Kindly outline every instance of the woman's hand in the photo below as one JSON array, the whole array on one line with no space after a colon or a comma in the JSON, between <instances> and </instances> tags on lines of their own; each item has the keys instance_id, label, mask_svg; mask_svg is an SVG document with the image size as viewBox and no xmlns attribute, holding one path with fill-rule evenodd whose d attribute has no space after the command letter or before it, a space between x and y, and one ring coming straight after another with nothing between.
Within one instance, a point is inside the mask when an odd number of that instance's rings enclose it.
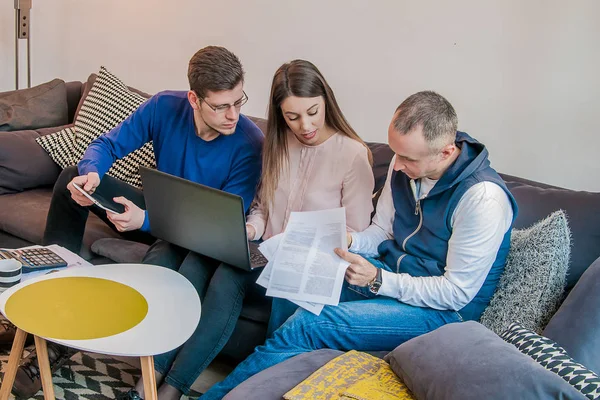
<instances>
[{"instance_id":1,"label":"woman's hand","mask_svg":"<svg viewBox=\"0 0 600 400\"><path fill-rule=\"evenodd\" d=\"M246 224L247 236L250 241L255 240L256 231L254 227L252 225Z\"/></svg>"}]
</instances>

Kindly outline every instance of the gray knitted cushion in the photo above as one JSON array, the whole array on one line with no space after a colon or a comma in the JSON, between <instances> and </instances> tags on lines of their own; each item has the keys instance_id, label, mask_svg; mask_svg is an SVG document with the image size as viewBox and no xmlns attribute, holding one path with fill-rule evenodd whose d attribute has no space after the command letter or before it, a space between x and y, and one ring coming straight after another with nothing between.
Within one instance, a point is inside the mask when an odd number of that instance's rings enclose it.
<instances>
[{"instance_id":1,"label":"gray knitted cushion","mask_svg":"<svg viewBox=\"0 0 600 400\"><path fill-rule=\"evenodd\" d=\"M522 325L536 332L540 333L558 308L563 296L570 255L570 231L565 213L559 210L527 229L512 230L511 245L504 272L500 280L496 291L489 305L482 315L481 323L499 335L514 321L520 321Z\"/></svg>"}]
</instances>

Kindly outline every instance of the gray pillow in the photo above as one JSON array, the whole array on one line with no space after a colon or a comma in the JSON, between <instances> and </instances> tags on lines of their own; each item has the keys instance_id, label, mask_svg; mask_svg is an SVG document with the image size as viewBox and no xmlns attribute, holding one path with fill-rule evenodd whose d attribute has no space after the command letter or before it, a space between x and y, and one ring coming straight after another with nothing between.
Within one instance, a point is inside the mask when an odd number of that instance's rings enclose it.
<instances>
[{"instance_id":1,"label":"gray pillow","mask_svg":"<svg viewBox=\"0 0 600 400\"><path fill-rule=\"evenodd\" d=\"M542 334L555 341L566 350L571 357L600 375L600 257L587 269L560 308L550 321Z\"/></svg>"},{"instance_id":2,"label":"gray pillow","mask_svg":"<svg viewBox=\"0 0 600 400\"><path fill-rule=\"evenodd\" d=\"M68 108L66 87L65 82L59 79L55 79L51 81L32 88L0 93L0 131L8 131L32 129L64 125L68 123Z\"/></svg>"},{"instance_id":3,"label":"gray pillow","mask_svg":"<svg viewBox=\"0 0 600 400\"><path fill-rule=\"evenodd\" d=\"M536 399L580 399L584 398L578 391L553 372L547 370L528 356L523 354L512 345L503 341L500 337L477 322L469 321L461 323L454 323L443 326L429 333L409 340L398 347L385 357L393 370L409 388L417 399L453 400Z\"/></svg>"},{"instance_id":4,"label":"gray pillow","mask_svg":"<svg viewBox=\"0 0 600 400\"><path fill-rule=\"evenodd\" d=\"M510 251L507 257L506 266L495 293L480 320L482 324L498 334L502 333L513 321L519 321L524 326L536 332L540 333L558 308L563 297L570 254L570 233L565 213L561 209L529 228L512 232Z\"/></svg>"},{"instance_id":5,"label":"gray pillow","mask_svg":"<svg viewBox=\"0 0 600 400\"><path fill-rule=\"evenodd\" d=\"M103 238L96 241L92 244L91 249L94 253L112 260L118 263L142 263L144 257L148 251L149 247L147 244L137 242L118 238Z\"/></svg>"},{"instance_id":6,"label":"gray pillow","mask_svg":"<svg viewBox=\"0 0 600 400\"><path fill-rule=\"evenodd\" d=\"M36 131L30 130L25 131L5 132L0 132L0 195L4 194L20 192L24 190L46 185L53 185L60 172L60 169L40 146L35 142L39 135Z\"/></svg>"}]
</instances>

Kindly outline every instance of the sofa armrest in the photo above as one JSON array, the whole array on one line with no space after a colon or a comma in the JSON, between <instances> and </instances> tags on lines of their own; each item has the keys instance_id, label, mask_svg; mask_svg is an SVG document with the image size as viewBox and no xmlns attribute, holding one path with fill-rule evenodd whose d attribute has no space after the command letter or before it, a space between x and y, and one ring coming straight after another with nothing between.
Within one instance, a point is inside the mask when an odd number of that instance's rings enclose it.
<instances>
[{"instance_id":1,"label":"sofa armrest","mask_svg":"<svg viewBox=\"0 0 600 400\"><path fill-rule=\"evenodd\" d=\"M567 351L572 358L600 375L600 333L600 286L600 257L586 271L579 280L559 309L554 315L544 330L543 335L555 341Z\"/></svg>"}]
</instances>

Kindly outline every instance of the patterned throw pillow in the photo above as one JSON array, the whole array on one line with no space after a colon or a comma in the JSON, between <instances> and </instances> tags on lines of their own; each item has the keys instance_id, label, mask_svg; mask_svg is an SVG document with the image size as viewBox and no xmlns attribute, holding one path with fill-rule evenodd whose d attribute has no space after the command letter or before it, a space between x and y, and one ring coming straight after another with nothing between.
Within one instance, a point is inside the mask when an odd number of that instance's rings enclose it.
<instances>
[{"instance_id":1,"label":"patterned throw pillow","mask_svg":"<svg viewBox=\"0 0 600 400\"><path fill-rule=\"evenodd\" d=\"M142 96L129 90L122 82L103 67L101 67L100 72L87 96L84 100L73 127L66 128L56 133L35 139L48 153L53 160L63 169L80 161L90 143L102 134L106 133L119 124L141 105L146 99ZM139 171L139 166L156 167L155 158L151 141L139 149L116 161L108 171L107 175L120 179L138 188L142 187Z\"/></svg>"},{"instance_id":2,"label":"patterned throw pillow","mask_svg":"<svg viewBox=\"0 0 600 400\"><path fill-rule=\"evenodd\" d=\"M289 391L283 397L287 400L314 399L338 399L342 400L359 399L382 400L386 399L413 400L414 398L409 390L394 373L387 362L365 353L352 350L335 358L316 371L305 380Z\"/></svg>"},{"instance_id":3,"label":"patterned throw pillow","mask_svg":"<svg viewBox=\"0 0 600 400\"><path fill-rule=\"evenodd\" d=\"M553 341L545 337L541 336L517 323L513 323L507 330L500 335L505 341L514 345L523 353L531 357L539 364L545 368L555 373L588 398L593 400L600 399L600 377L582 365L573 360L564 349Z\"/></svg>"},{"instance_id":4,"label":"patterned throw pillow","mask_svg":"<svg viewBox=\"0 0 600 400\"><path fill-rule=\"evenodd\" d=\"M506 266L495 293L480 320L482 324L499 335L514 321L519 321L525 326L540 333L558 308L563 296L570 255L570 231L565 213L561 210L553 213L530 228L512 231L510 250L506 262Z\"/></svg>"},{"instance_id":5,"label":"patterned throw pillow","mask_svg":"<svg viewBox=\"0 0 600 400\"><path fill-rule=\"evenodd\" d=\"M74 164L72 156L73 152L75 133L75 129L73 125L52 134L38 137L34 140L46 151L53 160L57 164L63 169Z\"/></svg>"},{"instance_id":6,"label":"patterned throw pillow","mask_svg":"<svg viewBox=\"0 0 600 400\"><path fill-rule=\"evenodd\" d=\"M142 96L129 90L121 80L109 72L105 67L101 67L98 75L88 95L84 100L75 121L75 136L73 157L74 163L78 162L91 142L101 135L109 131L115 127L137 109L147 99ZM155 169L156 165L152 143L150 142L123 158L116 161L108 172L108 175L115 177L137 187L141 187L141 179L138 172L141 165Z\"/></svg>"}]
</instances>

